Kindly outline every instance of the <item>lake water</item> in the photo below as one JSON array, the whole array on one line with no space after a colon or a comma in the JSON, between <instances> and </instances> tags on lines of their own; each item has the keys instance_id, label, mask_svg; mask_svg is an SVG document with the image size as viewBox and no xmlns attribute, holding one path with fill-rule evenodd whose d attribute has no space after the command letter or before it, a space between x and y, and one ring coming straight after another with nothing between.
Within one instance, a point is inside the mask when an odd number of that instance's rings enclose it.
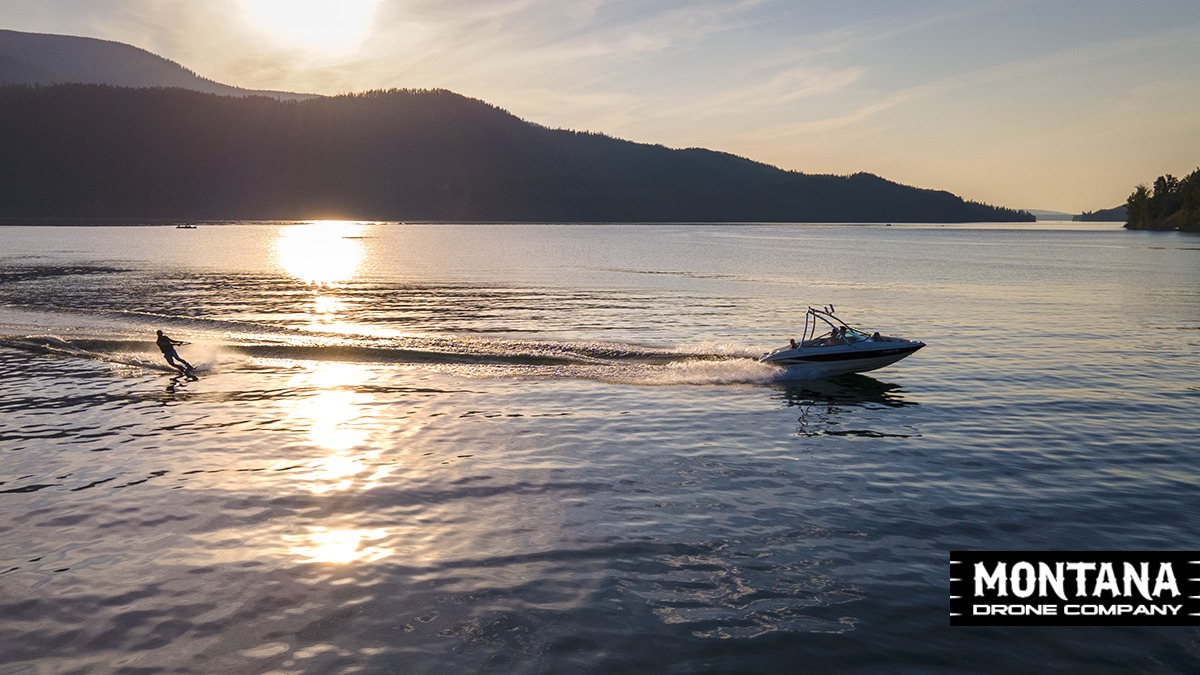
<instances>
[{"instance_id":1,"label":"lake water","mask_svg":"<svg viewBox=\"0 0 1200 675\"><path fill-rule=\"evenodd\" d=\"M1200 550L1200 237L1066 223L1025 226L473 225L244 223L197 227L0 228L0 672L397 673L1195 672L1200 662L1199 628L950 628L948 621L948 556L951 549ZM805 306L830 303L852 324L927 342L926 349L886 369L824 382L789 381L754 358L800 333ZM156 328L189 343L178 351L199 368L197 380L173 376L152 344Z\"/></svg>"}]
</instances>

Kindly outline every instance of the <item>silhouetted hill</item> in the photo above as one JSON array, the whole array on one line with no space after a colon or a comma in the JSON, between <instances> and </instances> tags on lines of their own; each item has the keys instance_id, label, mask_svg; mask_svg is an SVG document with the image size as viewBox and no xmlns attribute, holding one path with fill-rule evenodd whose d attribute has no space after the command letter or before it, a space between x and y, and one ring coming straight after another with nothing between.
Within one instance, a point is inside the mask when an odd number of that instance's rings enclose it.
<instances>
[{"instance_id":1,"label":"silhouetted hill","mask_svg":"<svg viewBox=\"0 0 1200 675\"><path fill-rule=\"evenodd\" d=\"M167 218L206 219L335 217L392 220L605 221L922 222L1032 220L1031 214L967 202L947 192L910 188L866 173L845 177L790 172L727 154L699 149L677 150L619 140L598 134L549 129L531 124L495 107L445 91L392 91L285 102L265 97L224 97L177 89L130 89L91 85L0 88L0 216L10 218Z\"/></svg>"},{"instance_id":2,"label":"silhouetted hill","mask_svg":"<svg viewBox=\"0 0 1200 675\"><path fill-rule=\"evenodd\" d=\"M42 85L69 83L104 84L129 87L176 87L223 95L265 95L281 98L309 98L309 95L240 89L202 78L179 64L127 44L91 38L0 30L0 85L17 84Z\"/></svg>"},{"instance_id":3,"label":"silhouetted hill","mask_svg":"<svg viewBox=\"0 0 1200 675\"><path fill-rule=\"evenodd\" d=\"M1177 230L1200 232L1200 168L1182 179L1166 174L1157 178L1152 186L1138 185L1126 201L1127 219L1125 227L1130 229Z\"/></svg>"},{"instance_id":4,"label":"silhouetted hill","mask_svg":"<svg viewBox=\"0 0 1200 675\"><path fill-rule=\"evenodd\" d=\"M1123 204L1116 207L1090 212L1083 212L1082 214L1074 216L1073 220L1084 222L1127 222L1127 206Z\"/></svg>"}]
</instances>

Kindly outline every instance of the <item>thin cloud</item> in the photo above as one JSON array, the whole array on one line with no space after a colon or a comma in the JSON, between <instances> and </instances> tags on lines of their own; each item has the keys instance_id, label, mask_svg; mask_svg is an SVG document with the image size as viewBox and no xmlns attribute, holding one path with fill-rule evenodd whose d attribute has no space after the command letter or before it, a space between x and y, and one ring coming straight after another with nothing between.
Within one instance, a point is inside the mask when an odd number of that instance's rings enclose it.
<instances>
[{"instance_id":1,"label":"thin cloud","mask_svg":"<svg viewBox=\"0 0 1200 675\"><path fill-rule=\"evenodd\" d=\"M873 117L901 105L915 103L932 98L952 96L970 89L992 87L1015 80L1028 80L1105 61L1127 58L1132 55L1152 48L1156 50L1171 44L1190 45L1196 33L1197 27L1186 26L1154 34L1127 38L1117 42L1091 43L1057 51L1049 54L976 69L907 88L886 93L876 100L835 116L780 125L762 129L758 135L762 140L830 131L858 125Z\"/></svg>"}]
</instances>

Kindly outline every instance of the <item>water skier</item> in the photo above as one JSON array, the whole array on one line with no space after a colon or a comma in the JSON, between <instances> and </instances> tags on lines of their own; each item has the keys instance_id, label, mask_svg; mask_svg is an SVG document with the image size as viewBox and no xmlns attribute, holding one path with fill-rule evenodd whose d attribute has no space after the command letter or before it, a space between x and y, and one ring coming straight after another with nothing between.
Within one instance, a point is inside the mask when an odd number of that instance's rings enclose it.
<instances>
[{"instance_id":1,"label":"water skier","mask_svg":"<svg viewBox=\"0 0 1200 675\"><path fill-rule=\"evenodd\" d=\"M157 330L157 338L156 343L162 352L169 365L179 369L182 373L187 374L193 370L193 366L179 356L174 346L188 344L188 343L171 339L160 330ZM176 359L186 367L186 368L180 366L175 363Z\"/></svg>"}]
</instances>

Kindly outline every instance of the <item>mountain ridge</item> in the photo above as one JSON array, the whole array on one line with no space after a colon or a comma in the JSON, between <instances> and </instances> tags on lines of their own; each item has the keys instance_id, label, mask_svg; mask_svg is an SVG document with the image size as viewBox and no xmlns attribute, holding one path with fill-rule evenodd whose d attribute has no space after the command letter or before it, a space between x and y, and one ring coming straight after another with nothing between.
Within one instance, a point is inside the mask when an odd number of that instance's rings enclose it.
<instances>
[{"instance_id":1,"label":"mountain ridge","mask_svg":"<svg viewBox=\"0 0 1200 675\"><path fill-rule=\"evenodd\" d=\"M263 90L249 90L224 84L202 77L180 64L133 45L95 38L24 32L0 29L0 85L18 84L41 85L76 83L83 84L105 84L130 87L176 87L230 96L260 95L289 100L311 98L310 94Z\"/></svg>"},{"instance_id":2,"label":"mountain ridge","mask_svg":"<svg viewBox=\"0 0 1200 675\"><path fill-rule=\"evenodd\" d=\"M989 220L1033 220L1029 213L965 201L947 192L905 186L868 173L834 176L788 171L735 155L701 148L675 149L617 139L604 134L547 128L521 119L493 105L444 90L388 90L328 97L287 98L224 87L206 93L192 88L128 88L106 84L32 84L0 87L0 217L13 218L303 219L328 216L386 220L732 222L955 222ZM187 83L208 82L163 58ZM0 56L7 52L0 32Z\"/></svg>"}]
</instances>

